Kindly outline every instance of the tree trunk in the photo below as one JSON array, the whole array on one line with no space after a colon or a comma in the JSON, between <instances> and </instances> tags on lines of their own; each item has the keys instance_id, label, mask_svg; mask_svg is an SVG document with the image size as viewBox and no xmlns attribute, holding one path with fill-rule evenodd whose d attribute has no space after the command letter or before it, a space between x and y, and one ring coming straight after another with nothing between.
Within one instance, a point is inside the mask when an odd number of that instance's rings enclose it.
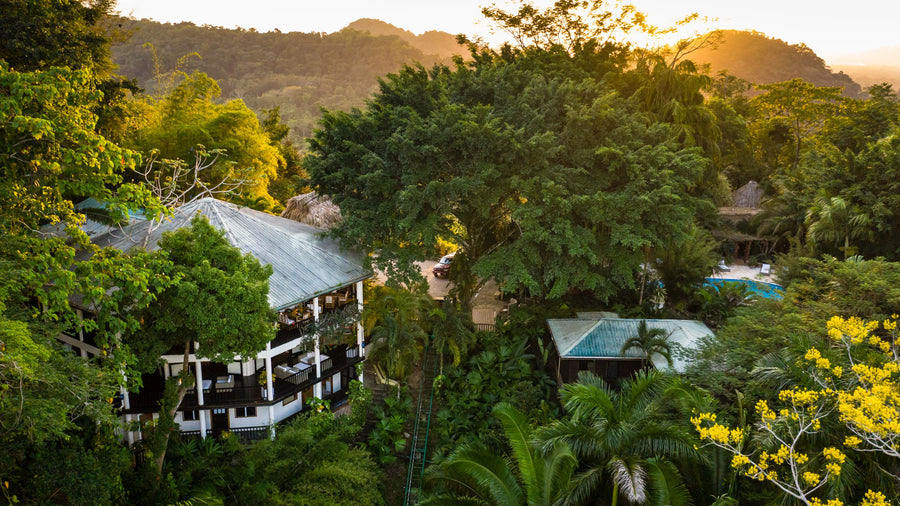
<instances>
[{"instance_id":1,"label":"tree trunk","mask_svg":"<svg viewBox=\"0 0 900 506\"><path fill-rule=\"evenodd\" d=\"M189 371L189 359L190 341L186 341L183 360L183 367L176 380L172 378L168 379L164 391L163 398L160 402L160 414L156 429L159 433L155 435L157 442L157 453L155 459L155 463L158 474L162 475L169 437L175 428L174 419L178 409L188 390L194 385L195 379ZM170 384L175 387L174 398L170 399L171 393L169 389Z\"/></svg>"},{"instance_id":2,"label":"tree trunk","mask_svg":"<svg viewBox=\"0 0 900 506\"><path fill-rule=\"evenodd\" d=\"M612 494L612 498L611 505L613 506L617 506L618 498L618 492L619 486L618 482L615 482Z\"/></svg>"}]
</instances>

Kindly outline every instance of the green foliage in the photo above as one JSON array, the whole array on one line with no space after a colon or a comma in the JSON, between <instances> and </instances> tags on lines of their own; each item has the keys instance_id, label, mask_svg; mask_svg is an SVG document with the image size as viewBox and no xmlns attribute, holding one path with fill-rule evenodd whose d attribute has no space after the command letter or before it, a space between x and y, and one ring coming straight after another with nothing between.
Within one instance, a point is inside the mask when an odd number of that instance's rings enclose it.
<instances>
[{"instance_id":1,"label":"green foliage","mask_svg":"<svg viewBox=\"0 0 900 506\"><path fill-rule=\"evenodd\" d=\"M718 256L715 243L709 233L696 227L691 229L685 241L681 243L657 252L658 260L654 268L665 289L666 304L677 309L688 303L705 279L713 273L718 262Z\"/></svg>"},{"instance_id":2,"label":"green foliage","mask_svg":"<svg viewBox=\"0 0 900 506\"><path fill-rule=\"evenodd\" d=\"M384 81L378 94L364 111L325 114L305 163L313 185L342 208L345 221L333 232L345 242L376 252L375 263L391 276L404 280L418 275L404 267L430 254L441 239L460 245L452 276L459 300L466 306L482 280L495 276L507 292L525 292L541 297L560 297L572 289L594 290L603 299L632 285L645 247L662 247L683 241L696 213L713 207L688 193L702 180L708 163L698 150L686 150L666 124L648 124L646 117L602 79L609 57L589 49L571 56L559 49L502 52L483 51L471 65L459 62L455 68L408 68Z\"/></svg>"},{"instance_id":3,"label":"green foliage","mask_svg":"<svg viewBox=\"0 0 900 506\"><path fill-rule=\"evenodd\" d=\"M577 503L585 503L611 486L612 503L616 504L620 490L629 502L644 502L651 494L651 489L662 495L677 488L672 481L678 476L670 467L665 473L653 471L649 474L659 480L646 480L647 469L660 467L663 458L688 463L696 463L700 456L694 448L695 439L686 426L664 418L659 407L669 382L661 373L654 371L642 371L633 378L621 381L619 389L614 390L601 379L587 373L580 374L578 382L560 387L561 397L568 415L544 428L537 434L546 447L563 442L570 447L578 460L578 473L574 478L568 500Z\"/></svg>"},{"instance_id":4,"label":"green foliage","mask_svg":"<svg viewBox=\"0 0 900 506\"><path fill-rule=\"evenodd\" d=\"M199 214L192 220L191 227L165 234L159 242L160 248L174 265L173 270L182 277L179 284L166 291L143 313L145 324L131 340L146 361L147 370L155 369L159 357L172 347L193 342L199 342L198 356L221 362L230 362L235 356L252 357L275 336L268 301L268 279L271 274L271 266L263 266L252 256L243 254L236 248L230 245L222 232L211 226L206 218Z\"/></svg>"},{"instance_id":5,"label":"green foliage","mask_svg":"<svg viewBox=\"0 0 900 506\"><path fill-rule=\"evenodd\" d=\"M78 69L110 70L112 64L109 60L110 42L103 32L102 19L109 14L115 2L111 0L92 0L84 2L73 0L62 0L51 2L39 0L6 0L0 10L0 59L4 60L16 71L24 72L47 69L51 67L68 67Z\"/></svg>"},{"instance_id":6,"label":"green foliage","mask_svg":"<svg viewBox=\"0 0 900 506\"><path fill-rule=\"evenodd\" d=\"M397 460L397 455L403 451L407 442L404 436L404 427L407 419L412 411L412 398L404 392L399 392L397 397L390 395L386 396L382 405L377 406L374 411L375 425L368 437L368 446L379 463L383 465L392 463Z\"/></svg>"},{"instance_id":7,"label":"green foliage","mask_svg":"<svg viewBox=\"0 0 900 506\"><path fill-rule=\"evenodd\" d=\"M202 73L195 73L189 76L184 75L178 84L159 100L145 100L145 120L130 136L134 147L149 155L165 160L178 160L188 164L201 164L205 153L220 153L224 155L213 158L211 166L197 176L209 187L214 187L221 181L233 181L237 186L235 193L246 200L261 199L264 208L271 208L274 204L267 190L269 182L278 176L278 167L287 165L278 147L281 142L272 140L271 133L265 130L253 112L240 100L232 100L220 105L214 102L220 94L220 88L214 80ZM164 163L154 169L165 173L162 179L172 178L171 169Z\"/></svg>"},{"instance_id":8,"label":"green foliage","mask_svg":"<svg viewBox=\"0 0 900 506\"><path fill-rule=\"evenodd\" d=\"M3 496L9 504L67 504L75 505L120 504L124 502L123 476L131 461L131 456L127 448L121 445L111 426L106 424L99 426L90 418L80 418L75 429L67 423L66 438L45 438L39 444L25 439L8 439L9 434L4 430L0 450L0 475L3 481Z\"/></svg>"},{"instance_id":9,"label":"green foliage","mask_svg":"<svg viewBox=\"0 0 900 506\"><path fill-rule=\"evenodd\" d=\"M113 47L113 58L121 74L135 79L150 92L158 92L165 80L157 80L157 69L175 69L183 55L198 54L178 68L188 73L198 70L220 82L225 99L241 98L250 108L259 113L279 106L290 133L290 141L302 147L305 138L311 136L323 109L346 110L364 105L365 99L378 88L378 78L417 61L429 66L440 60L420 40L416 46L395 36L382 36L366 26L328 34L317 33L279 32L260 33L253 30L233 29L188 23L165 24L152 21L119 18L115 21L132 34L128 41ZM158 60L154 62L154 54L145 47L148 43L154 47Z\"/></svg>"},{"instance_id":10,"label":"green foliage","mask_svg":"<svg viewBox=\"0 0 900 506\"><path fill-rule=\"evenodd\" d=\"M705 323L713 328L717 328L725 321L732 316L738 307L747 305L757 299L746 283L736 282L722 282L718 284L703 286L695 292L695 302L698 307L698 315L703 319Z\"/></svg>"},{"instance_id":11,"label":"green foliage","mask_svg":"<svg viewBox=\"0 0 900 506\"><path fill-rule=\"evenodd\" d=\"M623 344L621 350L622 355L632 348L636 348L642 353L642 362L645 367L652 361L653 355L659 355L666 359L670 368L673 364L671 354L672 350L668 340L669 335L663 329L657 328L648 329L646 320L641 320L638 327L637 334L628 338Z\"/></svg>"},{"instance_id":12,"label":"green foliage","mask_svg":"<svg viewBox=\"0 0 900 506\"><path fill-rule=\"evenodd\" d=\"M242 459L244 470L240 481L231 485L228 500L247 505L277 504L322 505L379 505L384 503L377 484L381 475L378 466L367 451L349 446L347 440L338 435L342 433L338 426L343 423L328 411L298 418L279 430L274 440L261 441L246 450Z\"/></svg>"},{"instance_id":13,"label":"green foliage","mask_svg":"<svg viewBox=\"0 0 900 506\"><path fill-rule=\"evenodd\" d=\"M427 317L433 303L422 285L410 290L397 287L378 286L374 288L370 296L366 297L367 303L362 316L364 326L369 333L370 342L367 346L366 355L384 374L386 378L394 381L403 382L411 371L412 365L425 349Z\"/></svg>"},{"instance_id":14,"label":"green foliage","mask_svg":"<svg viewBox=\"0 0 900 506\"><path fill-rule=\"evenodd\" d=\"M508 404L502 403L493 408L492 413L500 422L511 450L511 458L507 459L486 449L471 445L461 446L441 463L427 470L427 481L435 485L439 492L424 500L420 504L445 504L451 501L499 505L554 505L563 499L576 464L575 458L569 448L561 444L554 445L548 450L541 450L532 439L532 429L528 423L525 415Z\"/></svg>"},{"instance_id":15,"label":"green foliage","mask_svg":"<svg viewBox=\"0 0 900 506\"><path fill-rule=\"evenodd\" d=\"M545 421L549 416L551 409L548 402L553 383L544 371L537 365L535 356L527 352L528 336L511 329L501 334L479 333L477 337L481 350L458 367L448 367L443 379L444 384L435 400L437 408L432 429L443 449L452 448L468 443L479 442L493 449L502 446L502 438L499 429L488 415L493 407L500 402L506 402L527 415L530 420Z\"/></svg>"},{"instance_id":16,"label":"green foliage","mask_svg":"<svg viewBox=\"0 0 900 506\"><path fill-rule=\"evenodd\" d=\"M440 360L439 375L443 375L444 365L444 357L449 352L454 366L458 366L475 338L470 314L464 312L450 300L445 300L441 307L433 309L429 315L432 340L431 345L435 347Z\"/></svg>"}]
</instances>

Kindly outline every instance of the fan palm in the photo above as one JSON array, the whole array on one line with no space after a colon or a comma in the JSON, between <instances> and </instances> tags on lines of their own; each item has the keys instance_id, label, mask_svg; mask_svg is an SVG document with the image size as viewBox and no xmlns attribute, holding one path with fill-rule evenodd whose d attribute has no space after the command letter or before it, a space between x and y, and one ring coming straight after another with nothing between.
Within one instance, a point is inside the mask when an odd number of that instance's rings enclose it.
<instances>
[{"instance_id":1,"label":"fan palm","mask_svg":"<svg viewBox=\"0 0 900 506\"><path fill-rule=\"evenodd\" d=\"M672 350L668 340L670 334L663 329L659 328L648 328L646 320L641 320L637 330L637 334L631 337L622 345L621 352L623 355L632 348L638 348L642 354L642 366L645 367L650 363L653 355L659 355L666 359L668 366L673 367L673 361L671 356Z\"/></svg>"},{"instance_id":2,"label":"fan palm","mask_svg":"<svg viewBox=\"0 0 900 506\"><path fill-rule=\"evenodd\" d=\"M580 471L574 478L568 501L575 504L587 503L600 494L605 484L612 483L611 497L613 506L617 504L620 491L631 502L641 503L652 497L658 499L664 489L669 495L667 504L675 505L688 504L688 497L680 486L680 478L674 470L662 462L670 458L696 461L700 457L694 446L695 440L689 428L663 419L658 412L659 401L667 385L667 380L658 371L641 371L633 378L622 381L617 392L593 374L582 373L577 383L565 385L559 390L569 418L558 420L539 432L538 436L546 449L561 444L569 445L578 460Z\"/></svg>"},{"instance_id":3,"label":"fan palm","mask_svg":"<svg viewBox=\"0 0 900 506\"><path fill-rule=\"evenodd\" d=\"M572 453L564 443L550 444L542 455L532 439L532 431L523 414L509 404L500 403L493 410L493 414L500 420L512 451L512 459L507 459L481 447L465 446L452 453L443 463L428 469L427 482L442 485L446 491L423 501L419 504L464 504L549 506L560 502L565 496L576 462Z\"/></svg>"}]
</instances>

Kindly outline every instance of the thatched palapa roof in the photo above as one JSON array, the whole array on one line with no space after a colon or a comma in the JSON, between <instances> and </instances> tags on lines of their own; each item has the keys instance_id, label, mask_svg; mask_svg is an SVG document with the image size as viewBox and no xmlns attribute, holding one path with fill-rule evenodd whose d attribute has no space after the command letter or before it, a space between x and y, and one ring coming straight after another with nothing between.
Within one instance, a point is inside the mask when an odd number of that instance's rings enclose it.
<instances>
[{"instance_id":1,"label":"thatched palapa roof","mask_svg":"<svg viewBox=\"0 0 900 506\"><path fill-rule=\"evenodd\" d=\"M331 201L330 198L317 195L314 191L290 198L286 203L285 209L281 215L282 217L310 225L318 228L327 229L331 228L340 223L341 219L340 208Z\"/></svg>"}]
</instances>

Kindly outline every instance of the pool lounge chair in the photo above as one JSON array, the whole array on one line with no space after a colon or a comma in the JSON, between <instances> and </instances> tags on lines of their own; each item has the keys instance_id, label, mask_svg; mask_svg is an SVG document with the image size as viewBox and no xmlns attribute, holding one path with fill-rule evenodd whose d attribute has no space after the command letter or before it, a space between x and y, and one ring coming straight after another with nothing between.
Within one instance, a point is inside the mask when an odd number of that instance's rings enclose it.
<instances>
[{"instance_id":1,"label":"pool lounge chair","mask_svg":"<svg viewBox=\"0 0 900 506\"><path fill-rule=\"evenodd\" d=\"M760 274L763 275L770 275L771 273L771 265L766 263L763 263L760 269Z\"/></svg>"}]
</instances>

